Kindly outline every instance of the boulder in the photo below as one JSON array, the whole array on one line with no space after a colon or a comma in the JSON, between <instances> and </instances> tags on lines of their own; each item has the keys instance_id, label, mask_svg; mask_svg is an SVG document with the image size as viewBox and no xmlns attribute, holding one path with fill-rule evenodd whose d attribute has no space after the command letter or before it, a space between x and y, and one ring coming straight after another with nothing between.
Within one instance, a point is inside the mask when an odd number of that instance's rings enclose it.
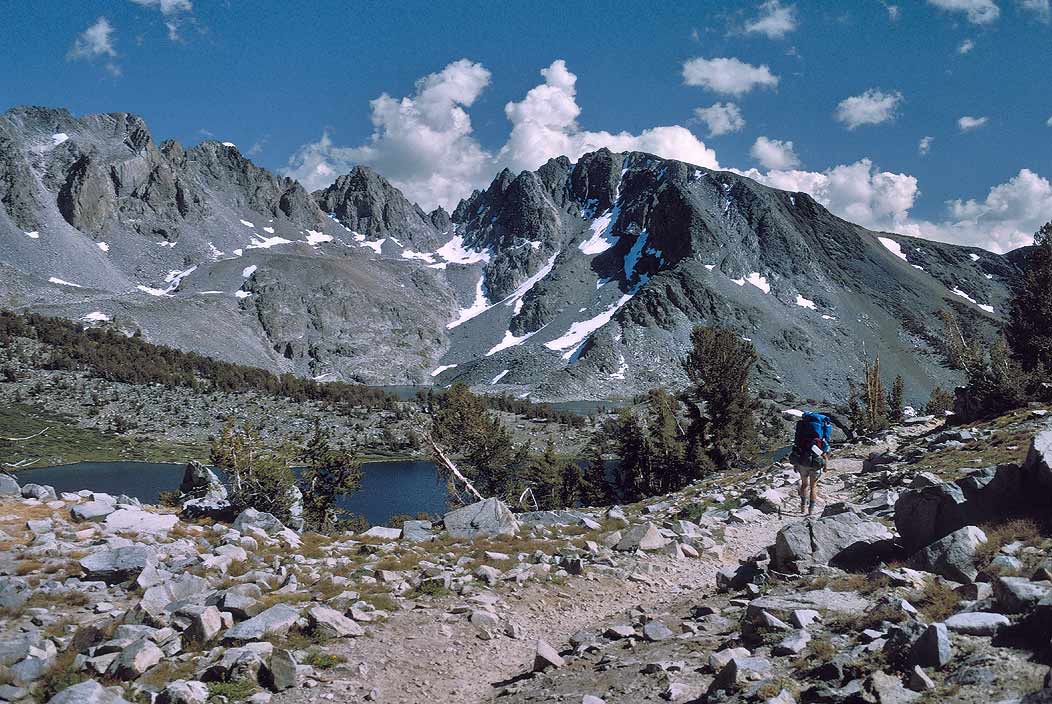
<instances>
[{"instance_id":1,"label":"boulder","mask_svg":"<svg viewBox=\"0 0 1052 704\"><path fill-rule=\"evenodd\" d=\"M998 576L993 579L992 585L994 598L1002 612L1011 614L1026 612L1043 600L1052 592L1052 582L1033 582L1024 577Z\"/></svg>"},{"instance_id":2,"label":"boulder","mask_svg":"<svg viewBox=\"0 0 1052 704\"><path fill-rule=\"evenodd\" d=\"M503 502L495 498L491 498L461 508L446 514L443 519L444 527L451 537L458 539L472 539L480 537L491 537L501 535L513 535L518 531L519 525L517 519Z\"/></svg>"},{"instance_id":3,"label":"boulder","mask_svg":"<svg viewBox=\"0 0 1052 704\"><path fill-rule=\"evenodd\" d=\"M987 523L1009 513L1010 509L1017 509L1026 491L1026 474L1012 463L970 471L968 475L951 484L936 480L926 485L903 492L895 505L895 523L907 553L914 553L935 541L965 526Z\"/></svg>"},{"instance_id":4,"label":"boulder","mask_svg":"<svg viewBox=\"0 0 1052 704\"><path fill-rule=\"evenodd\" d=\"M179 521L177 516L169 514L160 514L134 509L119 509L106 515L103 523L107 530L115 532L122 531L150 534L167 534Z\"/></svg>"},{"instance_id":5,"label":"boulder","mask_svg":"<svg viewBox=\"0 0 1052 704\"><path fill-rule=\"evenodd\" d=\"M286 530L286 526L276 517L272 514L265 512L261 512L253 508L247 508L240 513L235 519L232 525L233 529L241 533L245 533L247 528L251 527L273 536Z\"/></svg>"},{"instance_id":6,"label":"boulder","mask_svg":"<svg viewBox=\"0 0 1052 704\"><path fill-rule=\"evenodd\" d=\"M90 580L100 580L110 583L119 583L136 578L142 571L153 557L155 553L154 549L145 545L133 544L133 545L98 551L80 559L80 565L84 572L86 578Z\"/></svg>"},{"instance_id":7,"label":"boulder","mask_svg":"<svg viewBox=\"0 0 1052 704\"><path fill-rule=\"evenodd\" d=\"M403 522L402 533L403 539L410 542L426 542L434 539L433 525L431 521L421 520L412 520Z\"/></svg>"},{"instance_id":8,"label":"boulder","mask_svg":"<svg viewBox=\"0 0 1052 704\"><path fill-rule=\"evenodd\" d=\"M55 489L49 486L32 483L21 486L21 494L23 498L30 498L45 501L57 499L57 495Z\"/></svg>"},{"instance_id":9,"label":"boulder","mask_svg":"<svg viewBox=\"0 0 1052 704\"><path fill-rule=\"evenodd\" d=\"M362 636L365 632L361 626L338 611L328 607L317 605L307 609L307 618L311 630L325 637L333 638Z\"/></svg>"},{"instance_id":10,"label":"boulder","mask_svg":"<svg viewBox=\"0 0 1052 704\"><path fill-rule=\"evenodd\" d=\"M219 659L208 667L201 676L202 680L207 682L218 681L228 681L245 679L254 681L258 681L261 671L265 669L270 662L275 651L273 644L266 642L246 643L242 646L229 648L223 651Z\"/></svg>"},{"instance_id":11,"label":"boulder","mask_svg":"<svg viewBox=\"0 0 1052 704\"><path fill-rule=\"evenodd\" d=\"M849 592L840 592L825 589L782 595L769 595L752 600L746 608L745 620L756 625L762 625L765 613L784 622L792 620L795 611L815 611L822 615L847 616L860 614L870 607L870 602L857 594Z\"/></svg>"},{"instance_id":12,"label":"boulder","mask_svg":"<svg viewBox=\"0 0 1052 704\"><path fill-rule=\"evenodd\" d=\"M643 524L635 525L624 531L620 540L614 548L619 551L650 550L657 550L663 548L669 541L660 532L654 524L648 522Z\"/></svg>"},{"instance_id":13,"label":"boulder","mask_svg":"<svg viewBox=\"0 0 1052 704\"><path fill-rule=\"evenodd\" d=\"M946 627L952 632L978 636L994 636L999 629L1010 624L1009 619L1004 614L984 612L965 612L953 615L945 620Z\"/></svg>"},{"instance_id":14,"label":"boulder","mask_svg":"<svg viewBox=\"0 0 1052 704\"><path fill-rule=\"evenodd\" d=\"M921 570L935 573L954 581L967 583L974 582L978 574L974 561L977 548L987 541L986 534L977 526L965 526L939 539L915 553L909 560L909 566Z\"/></svg>"},{"instance_id":15,"label":"boulder","mask_svg":"<svg viewBox=\"0 0 1052 704\"><path fill-rule=\"evenodd\" d=\"M283 649L275 649L273 653L261 671L259 679L267 688L275 692L279 692L299 686L301 681L300 672L297 661L290 651Z\"/></svg>"},{"instance_id":16,"label":"boulder","mask_svg":"<svg viewBox=\"0 0 1052 704\"><path fill-rule=\"evenodd\" d=\"M728 662L719 672L707 691L712 695L719 691L735 692L746 684L769 678L773 673L772 664L767 660L760 657L736 657L731 658Z\"/></svg>"},{"instance_id":17,"label":"boulder","mask_svg":"<svg viewBox=\"0 0 1052 704\"><path fill-rule=\"evenodd\" d=\"M160 662L164 657L163 651L156 645L146 638L140 638L122 650L120 654L111 666L111 673L122 679L134 679L144 674L147 670Z\"/></svg>"},{"instance_id":18,"label":"boulder","mask_svg":"<svg viewBox=\"0 0 1052 704\"><path fill-rule=\"evenodd\" d=\"M177 610L176 614L190 618L190 624L185 631L186 638L193 642L200 644L207 644L218 636L223 627L222 617L219 611L215 606L187 605Z\"/></svg>"},{"instance_id":19,"label":"boulder","mask_svg":"<svg viewBox=\"0 0 1052 704\"><path fill-rule=\"evenodd\" d=\"M226 631L223 635L223 640L242 641L260 640L269 635L285 635L297 621L301 613L296 609L284 603L279 603L267 609L256 616L234 626Z\"/></svg>"},{"instance_id":20,"label":"boulder","mask_svg":"<svg viewBox=\"0 0 1052 704\"><path fill-rule=\"evenodd\" d=\"M115 504L111 502L99 501L91 501L78 504L71 508L71 517L74 522L101 522L110 514L117 510Z\"/></svg>"},{"instance_id":21,"label":"boulder","mask_svg":"<svg viewBox=\"0 0 1052 704\"><path fill-rule=\"evenodd\" d=\"M206 684L202 682L193 680L176 680L167 684L164 690L160 692L155 700L155 704L206 704L209 698L209 692Z\"/></svg>"},{"instance_id":22,"label":"boulder","mask_svg":"<svg viewBox=\"0 0 1052 704\"><path fill-rule=\"evenodd\" d=\"M378 526L373 526L361 534L364 537L379 539L385 541L389 541L398 540L402 535L401 529Z\"/></svg>"},{"instance_id":23,"label":"boulder","mask_svg":"<svg viewBox=\"0 0 1052 704\"><path fill-rule=\"evenodd\" d=\"M952 658L952 649L946 623L936 623L928 626L911 647L908 662L909 666L918 665L922 667L942 668L949 663Z\"/></svg>"},{"instance_id":24,"label":"boulder","mask_svg":"<svg viewBox=\"0 0 1052 704\"><path fill-rule=\"evenodd\" d=\"M196 461L192 461L187 466L179 488L180 496L181 515L187 518L209 517L218 520L228 521L234 518L233 511L228 498L228 491L216 474L209 468Z\"/></svg>"},{"instance_id":25,"label":"boulder","mask_svg":"<svg viewBox=\"0 0 1052 704\"><path fill-rule=\"evenodd\" d=\"M9 496L21 496L21 488L16 479L9 474L4 473L0 473L0 495Z\"/></svg>"},{"instance_id":26,"label":"boulder","mask_svg":"<svg viewBox=\"0 0 1052 704\"><path fill-rule=\"evenodd\" d=\"M779 571L793 571L799 562L809 562L842 566L850 566L879 561L895 537L884 525L852 511L842 513L813 520L806 520L785 526L777 535L772 551L772 566Z\"/></svg>"},{"instance_id":27,"label":"boulder","mask_svg":"<svg viewBox=\"0 0 1052 704\"><path fill-rule=\"evenodd\" d=\"M880 704L907 704L919 700L922 695L908 689L903 684L900 678L877 670L867 680L868 687L876 697L876 701Z\"/></svg>"},{"instance_id":28,"label":"boulder","mask_svg":"<svg viewBox=\"0 0 1052 704\"><path fill-rule=\"evenodd\" d=\"M60 691L48 700L47 704L131 704L123 698L123 690L119 687L104 687L94 680L89 679Z\"/></svg>"},{"instance_id":29,"label":"boulder","mask_svg":"<svg viewBox=\"0 0 1052 704\"><path fill-rule=\"evenodd\" d=\"M540 672L552 668L558 668L565 665L565 661L553 647L543 640L538 640L536 645L534 662L532 672Z\"/></svg>"},{"instance_id":30,"label":"boulder","mask_svg":"<svg viewBox=\"0 0 1052 704\"><path fill-rule=\"evenodd\" d=\"M160 625L166 620L165 614L169 606L175 603L184 603L203 602L210 590L210 585L207 579L188 573L183 573L146 589L139 603L139 607L147 616L146 620L152 621Z\"/></svg>"}]
</instances>

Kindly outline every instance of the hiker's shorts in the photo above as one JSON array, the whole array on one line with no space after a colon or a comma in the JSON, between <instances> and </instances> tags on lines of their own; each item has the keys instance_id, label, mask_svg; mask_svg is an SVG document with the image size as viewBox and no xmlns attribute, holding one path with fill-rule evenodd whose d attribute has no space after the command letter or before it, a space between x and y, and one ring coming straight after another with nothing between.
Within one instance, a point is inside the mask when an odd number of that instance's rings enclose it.
<instances>
[{"instance_id":1,"label":"hiker's shorts","mask_svg":"<svg viewBox=\"0 0 1052 704\"><path fill-rule=\"evenodd\" d=\"M824 470L824 468L820 466L813 466L809 464L794 464L794 468L798 471L802 482L813 481L817 483L821 476Z\"/></svg>"}]
</instances>

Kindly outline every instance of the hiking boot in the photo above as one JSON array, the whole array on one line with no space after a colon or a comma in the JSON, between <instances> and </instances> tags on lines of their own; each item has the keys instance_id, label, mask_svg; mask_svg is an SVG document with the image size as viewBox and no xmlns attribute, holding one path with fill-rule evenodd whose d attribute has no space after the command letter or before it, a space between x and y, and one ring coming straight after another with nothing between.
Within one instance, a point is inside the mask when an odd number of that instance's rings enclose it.
<instances>
[{"instance_id":1,"label":"hiking boot","mask_svg":"<svg viewBox=\"0 0 1052 704\"><path fill-rule=\"evenodd\" d=\"M802 515L806 507L806 500L802 497L801 496L800 503L800 512Z\"/></svg>"}]
</instances>

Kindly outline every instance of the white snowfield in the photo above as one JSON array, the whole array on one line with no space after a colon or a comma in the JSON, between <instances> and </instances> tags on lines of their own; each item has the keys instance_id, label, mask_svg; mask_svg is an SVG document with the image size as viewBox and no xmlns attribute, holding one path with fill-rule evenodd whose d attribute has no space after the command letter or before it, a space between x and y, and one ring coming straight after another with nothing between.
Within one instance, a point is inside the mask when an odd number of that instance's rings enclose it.
<instances>
[{"instance_id":1,"label":"white snowfield","mask_svg":"<svg viewBox=\"0 0 1052 704\"><path fill-rule=\"evenodd\" d=\"M268 249L275 246L292 243L292 241L279 236L270 237L265 239L261 239L254 234L252 242L247 247L247 249Z\"/></svg>"},{"instance_id":2,"label":"white snowfield","mask_svg":"<svg viewBox=\"0 0 1052 704\"><path fill-rule=\"evenodd\" d=\"M250 292L242 290L237 290L234 295L239 299L244 299L249 297L252 295Z\"/></svg>"},{"instance_id":3,"label":"white snowfield","mask_svg":"<svg viewBox=\"0 0 1052 704\"><path fill-rule=\"evenodd\" d=\"M107 242L97 242L96 245L100 250L104 252L108 252L110 248Z\"/></svg>"},{"instance_id":4,"label":"white snowfield","mask_svg":"<svg viewBox=\"0 0 1052 704\"><path fill-rule=\"evenodd\" d=\"M162 289L154 288L143 285L136 285L136 289L151 296L160 297L171 297L171 295L167 289Z\"/></svg>"},{"instance_id":5,"label":"white snowfield","mask_svg":"<svg viewBox=\"0 0 1052 704\"><path fill-rule=\"evenodd\" d=\"M51 136L53 142L52 146L57 146L67 141L69 138L68 134L60 132L61 133L56 133Z\"/></svg>"},{"instance_id":6,"label":"white snowfield","mask_svg":"<svg viewBox=\"0 0 1052 704\"><path fill-rule=\"evenodd\" d=\"M431 371L430 375L433 377L436 377L445 371L451 369L455 368L459 365L455 364L451 364L449 365L442 365Z\"/></svg>"},{"instance_id":7,"label":"white snowfield","mask_svg":"<svg viewBox=\"0 0 1052 704\"><path fill-rule=\"evenodd\" d=\"M515 336L510 330L505 332L504 339L484 354L487 358L503 350L520 345L545 328L542 327L536 331L520 336Z\"/></svg>"},{"instance_id":8,"label":"white snowfield","mask_svg":"<svg viewBox=\"0 0 1052 704\"><path fill-rule=\"evenodd\" d=\"M951 293L965 299L986 312L993 314L995 310L992 305L980 304L971 296L959 288L956 287L951 290Z\"/></svg>"},{"instance_id":9,"label":"white snowfield","mask_svg":"<svg viewBox=\"0 0 1052 704\"><path fill-rule=\"evenodd\" d=\"M610 374L609 378L613 380L625 380L628 367L627 362L623 354L619 356L619 367L618 371Z\"/></svg>"},{"instance_id":10,"label":"white snowfield","mask_svg":"<svg viewBox=\"0 0 1052 704\"><path fill-rule=\"evenodd\" d=\"M505 369L493 378L489 385L494 385L501 381L511 370Z\"/></svg>"},{"instance_id":11,"label":"white snowfield","mask_svg":"<svg viewBox=\"0 0 1052 704\"><path fill-rule=\"evenodd\" d=\"M244 268L242 272L242 278L249 278L257 271L258 267L257 265L251 265Z\"/></svg>"},{"instance_id":12,"label":"white snowfield","mask_svg":"<svg viewBox=\"0 0 1052 704\"><path fill-rule=\"evenodd\" d=\"M82 288L82 286L78 284L67 281L57 277L49 277L49 283L70 287L77 288Z\"/></svg>"},{"instance_id":13,"label":"white snowfield","mask_svg":"<svg viewBox=\"0 0 1052 704\"><path fill-rule=\"evenodd\" d=\"M434 253L441 257L449 263L460 264L489 263L491 256L488 250L475 250L469 249L465 246L463 236L459 235L454 235L449 242L436 250Z\"/></svg>"},{"instance_id":14,"label":"white snowfield","mask_svg":"<svg viewBox=\"0 0 1052 704\"><path fill-rule=\"evenodd\" d=\"M262 228L264 232L265 232L269 234L274 234L275 232L274 228L272 227L266 226Z\"/></svg>"},{"instance_id":15,"label":"white snowfield","mask_svg":"<svg viewBox=\"0 0 1052 704\"><path fill-rule=\"evenodd\" d=\"M632 298L634 292L622 295L619 300L597 315L584 321L574 322L566 333L559 337L545 343L545 347L555 351L570 350L561 357L565 360L570 359L591 334L609 322L621 307Z\"/></svg>"},{"instance_id":16,"label":"white snowfield","mask_svg":"<svg viewBox=\"0 0 1052 704\"><path fill-rule=\"evenodd\" d=\"M489 304L485 291L485 275L481 275L476 291L476 296L471 306L460 311L457 319L447 325L447 329L452 329L500 304L513 307L514 314L518 314L522 306L522 298L540 281L550 273L559 254L558 252L549 258L545 265L533 275L527 279L509 295L496 303Z\"/></svg>"},{"instance_id":17,"label":"white snowfield","mask_svg":"<svg viewBox=\"0 0 1052 704\"><path fill-rule=\"evenodd\" d=\"M755 287L761 290L766 294L770 293L771 288L766 278L761 275L757 272L752 272L746 277L745 281Z\"/></svg>"},{"instance_id":18,"label":"white snowfield","mask_svg":"<svg viewBox=\"0 0 1052 704\"><path fill-rule=\"evenodd\" d=\"M895 240L885 237L878 237L878 239L885 248L894 255L904 261L908 261L906 255L903 251L901 245Z\"/></svg>"},{"instance_id":19,"label":"white snowfield","mask_svg":"<svg viewBox=\"0 0 1052 704\"><path fill-rule=\"evenodd\" d=\"M94 311L82 317L82 320L86 322L108 322L112 320L112 316L106 314L100 311Z\"/></svg>"},{"instance_id":20,"label":"white snowfield","mask_svg":"<svg viewBox=\"0 0 1052 704\"><path fill-rule=\"evenodd\" d=\"M447 329L453 329L482 313L490 307L485 292L485 276L483 272L480 277L476 287L476 292L474 301L470 306L460 311L457 319L447 324Z\"/></svg>"},{"instance_id":21,"label":"white snowfield","mask_svg":"<svg viewBox=\"0 0 1052 704\"><path fill-rule=\"evenodd\" d=\"M813 301L802 296L797 293L796 300L796 305L805 308L812 310L816 310L816 305Z\"/></svg>"},{"instance_id":22,"label":"white snowfield","mask_svg":"<svg viewBox=\"0 0 1052 704\"><path fill-rule=\"evenodd\" d=\"M242 219L240 221L242 225L243 225L250 228L255 228L254 222L253 224L252 222Z\"/></svg>"},{"instance_id":23,"label":"white snowfield","mask_svg":"<svg viewBox=\"0 0 1052 704\"><path fill-rule=\"evenodd\" d=\"M39 232L37 231L29 231L24 233L28 238L33 239L39 239Z\"/></svg>"},{"instance_id":24,"label":"white snowfield","mask_svg":"<svg viewBox=\"0 0 1052 704\"><path fill-rule=\"evenodd\" d=\"M383 244L386 240L386 238L375 241L366 241L364 239L360 242L360 246L369 248L373 250L377 254L381 254Z\"/></svg>"},{"instance_id":25,"label":"white snowfield","mask_svg":"<svg viewBox=\"0 0 1052 704\"><path fill-rule=\"evenodd\" d=\"M325 242L329 242L333 241L333 237L324 233L312 230L307 230L306 233L307 234L306 241L309 245L314 246ZM271 228L269 232L274 232ZM268 228L264 228L266 231Z\"/></svg>"},{"instance_id":26,"label":"white snowfield","mask_svg":"<svg viewBox=\"0 0 1052 704\"><path fill-rule=\"evenodd\" d=\"M613 227L617 220L619 213L619 207L615 207L598 216L591 224L590 229L592 234L589 238L578 245L579 250L586 255L595 255L606 251L612 247L618 242L619 238L612 234Z\"/></svg>"}]
</instances>

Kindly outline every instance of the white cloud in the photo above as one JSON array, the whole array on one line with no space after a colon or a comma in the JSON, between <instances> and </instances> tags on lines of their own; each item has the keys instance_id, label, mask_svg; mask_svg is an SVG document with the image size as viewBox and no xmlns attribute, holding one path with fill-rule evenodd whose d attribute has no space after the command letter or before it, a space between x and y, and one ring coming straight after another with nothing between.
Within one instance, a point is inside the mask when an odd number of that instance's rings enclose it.
<instances>
[{"instance_id":1,"label":"white cloud","mask_svg":"<svg viewBox=\"0 0 1052 704\"><path fill-rule=\"evenodd\" d=\"M940 223L918 222L906 233L943 241L980 246L1000 253L1033 243L1033 234L1052 217L1052 185L1049 180L1027 169L1023 169L1007 182L992 187L984 200L954 200L948 202L949 219Z\"/></svg>"},{"instance_id":2,"label":"white cloud","mask_svg":"<svg viewBox=\"0 0 1052 704\"><path fill-rule=\"evenodd\" d=\"M970 52L974 49L975 45L974 41L970 39L964 39L957 49L957 53L962 55L966 54Z\"/></svg>"},{"instance_id":3,"label":"white cloud","mask_svg":"<svg viewBox=\"0 0 1052 704\"><path fill-rule=\"evenodd\" d=\"M695 58L685 62L682 71L685 85L704 87L715 92L733 95L742 95L757 87L777 87L780 78L772 73L767 65L756 66L743 62L736 58L717 58L711 59Z\"/></svg>"},{"instance_id":4,"label":"white cloud","mask_svg":"<svg viewBox=\"0 0 1052 704\"><path fill-rule=\"evenodd\" d=\"M755 19L747 23L744 28L746 33L759 33L773 39L779 39L796 29L797 24L795 7L791 5L782 5L779 0L768 0L760 6L761 14Z\"/></svg>"},{"instance_id":5,"label":"white cloud","mask_svg":"<svg viewBox=\"0 0 1052 704\"><path fill-rule=\"evenodd\" d=\"M696 119L706 124L709 138L739 131L744 128L746 122L738 105L732 102L716 103L708 107L694 109Z\"/></svg>"},{"instance_id":6,"label":"white cloud","mask_svg":"<svg viewBox=\"0 0 1052 704\"><path fill-rule=\"evenodd\" d=\"M1052 116L1050 116L1046 122L1046 126L1051 127L1052 127Z\"/></svg>"},{"instance_id":7,"label":"white cloud","mask_svg":"<svg viewBox=\"0 0 1052 704\"><path fill-rule=\"evenodd\" d=\"M845 219L872 229L889 230L904 227L908 222L908 214L919 192L917 178L907 174L880 171L868 158L851 164L834 166L821 172L793 170L771 170L764 174L753 168L743 174L770 186L785 190L807 192L837 215Z\"/></svg>"},{"instance_id":8,"label":"white cloud","mask_svg":"<svg viewBox=\"0 0 1052 704\"><path fill-rule=\"evenodd\" d=\"M191 0L131 0L132 3L145 7L158 9L165 15L170 15L177 14L181 12L192 12L193 8Z\"/></svg>"},{"instance_id":9,"label":"white cloud","mask_svg":"<svg viewBox=\"0 0 1052 704\"><path fill-rule=\"evenodd\" d=\"M968 116L967 115L959 118L957 122L959 128L961 132L965 132L970 131L984 127L988 122L988 118L984 116L980 117Z\"/></svg>"},{"instance_id":10,"label":"white cloud","mask_svg":"<svg viewBox=\"0 0 1052 704\"><path fill-rule=\"evenodd\" d=\"M106 17L100 17L77 37L67 53L67 59L74 60L90 60L103 56L114 57L118 56L114 45L114 29Z\"/></svg>"},{"instance_id":11,"label":"white cloud","mask_svg":"<svg viewBox=\"0 0 1052 704\"><path fill-rule=\"evenodd\" d=\"M849 130L865 125L874 125L893 120L896 116L896 111L903 98L899 91L885 92L879 89L869 89L860 95L848 97L839 103L834 114L835 119L846 125Z\"/></svg>"},{"instance_id":12,"label":"white cloud","mask_svg":"<svg viewBox=\"0 0 1052 704\"><path fill-rule=\"evenodd\" d=\"M883 4L889 16L889 19L894 22L898 20L900 16L900 8L896 5L883 2Z\"/></svg>"},{"instance_id":13,"label":"white cloud","mask_svg":"<svg viewBox=\"0 0 1052 704\"><path fill-rule=\"evenodd\" d=\"M1020 7L1035 14L1040 21L1045 22L1049 22L1052 17L1052 2L1049 0L1019 0Z\"/></svg>"},{"instance_id":14,"label":"white cloud","mask_svg":"<svg viewBox=\"0 0 1052 704\"><path fill-rule=\"evenodd\" d=\"M374 131L369 141L359 147L341 147L334 145L326 132L318 142L305 145L291 158L286 172L311 190L327 186L340 174L345 173L357 164L370 165L423 207L430 209L439 204L453 204L492 177L490 157L473 137L470 117L464 108L472 105L490 81L490 72L480 64L461 59L450 64L441 71L417 80L413 96L396 99L385 93L370 102Z\"/></svg>"},{"instance_id":15,"label":"white cloud","mask_svg":"<svg viewBox=\"0 0 1052 704\"><path fill-rule=\"evenodd\" d=\"M929 4L948 11L965 13L969 22L980 25L992 23L998 19L1000 13L1000 9L994 0L928 0Z\"/></svg>"},{"instance_id":16,"label":"white cloud","mask_svg":"<svg viewBox=\"0 0 1052 704\"><path fill-rule=\"evenodd\" d=\"M474 189L487 185L499 168L506 166L514 170L535 169L553 156L566 155L572 160L604 146L614 151L642 151L718 169L715 153L683 126L658 126L636 134L584 131L576 122L581 110L575 100L576 77L560 59L541 71L544 82L530 90L521 102L508 102L504 111L512 126L507 142L496 155L484 150L475 138L467 110L490 81L490 73L482 65L462 59L418 81L414 96L396 100L385 94L370 102L375 133L367 143L358 147L337 147L327 132L317 142L304 145L290 158L286 172L310 190L324 187L357 164L370 165L426 210L441 205L450 209Z\"/></svg>"},{"instance_id":17,"label":"white cloud","mask_svg":"<svg viewBox=\"0 0 1052 704\"><path fill-rule=\"evenodd\" d=\"M793 142L768 139L764 136L759 136L750 149L751 156L765 168L771 170L780 170L791 169L799 165L799 159L794 151Z\"/></svg>"},{"instance_id":18,"label":"white cloud","mask_svg":"<svg viewBox=\"0 0 1052 704\"><path fill-rule=\"evenodd\" d=\"M922 156L928 155L935 137L929 136L925 136L921 138L918 144L918 154Z\"/></svg>"},{"instance_id":19,"label":"white cloud","mask_svg":"<svg viewBox=\"0 0 1052 704\"><path fill-rule=\"evenodd\" d=\"M181 41L181 36L179 32L182 19L180 16L183 12L188 14L193 12L193 6L191 0L129 0L134 4L144 7L159 10L165 18L164 22L169 40L176 42Z\"/></svg>"},{"instance_id":20,"label":"white cloud","mask_svg":"<svg viewBox=\"0 0 1052 704\"><path fill-rule=\"evenodd\" d=\"M512 126L508 141L496 156L497 164L514 170L535 169L553 156L566 155L573 161L585 153L604 147L617 151L643 151L712 168L718 167L715 153L683 126L661 126L648 129L636 135L626 132L587 131L580 128L576 121L581 111L575 100L577 76L568 70L563 60L557 60L540 72L545 82L530 90L521 102L509 102L505 107L505 113Z\"/></svg>"}]
</instances>

